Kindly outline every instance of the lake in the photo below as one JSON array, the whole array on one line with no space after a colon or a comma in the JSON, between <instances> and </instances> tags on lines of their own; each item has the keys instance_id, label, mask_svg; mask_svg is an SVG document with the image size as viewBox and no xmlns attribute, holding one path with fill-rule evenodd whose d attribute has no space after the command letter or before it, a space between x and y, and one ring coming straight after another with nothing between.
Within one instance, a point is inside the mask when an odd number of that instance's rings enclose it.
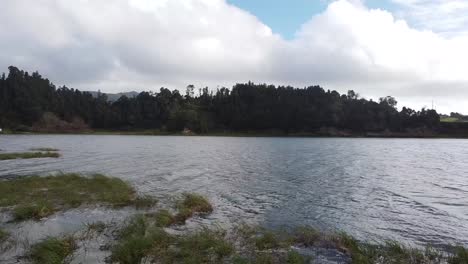
<instances>
[{"instance_id":1,"label":"lake","mask_svg":"<svg viewBox=\"0 0 468 264\"><path fill-rule=\"evenodd\" d=\"M207 221L223 223L247 222L256 223L270 227L292 227L300 225L309 225L324 230L342 230L366 241L378 241L392 239L413 244L430 243L436 245L451 243L468 244L468 140L450 139L383 139L339 138L281 138L205 137L66 135L1 135L0 140L0 150L5 151L23 151L35 147L49 147L61 149L62 158L0 161L0 178L34 174L45 174L61 172L98 173L119 177L133 184L139 192L161 198L187 191L204 194L212 201L216 209Z\"/></svg>"}]
</instances>

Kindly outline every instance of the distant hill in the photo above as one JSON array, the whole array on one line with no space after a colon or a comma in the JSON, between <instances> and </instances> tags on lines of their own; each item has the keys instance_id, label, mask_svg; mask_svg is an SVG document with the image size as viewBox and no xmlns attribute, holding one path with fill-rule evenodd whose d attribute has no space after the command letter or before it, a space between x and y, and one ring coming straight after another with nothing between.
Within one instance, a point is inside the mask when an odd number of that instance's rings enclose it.
<instances>
[{"instance_id":1,"label":"distant hill","mask_svg":"<svg viewBox=\"0 0 468 264\"><path fill-rule=\"evenodd\" d=\"M114 93L116 94L110 93L103 93L108 96L108 101L113 102L117 101L120 97L125 96L129 98L133 98L137 96L139 93L135 91L129 91L131 92ZM95 91L85 91L92 94L92 96L96 98L97 97L99 92Z\"/></svg>"}]
</instances>

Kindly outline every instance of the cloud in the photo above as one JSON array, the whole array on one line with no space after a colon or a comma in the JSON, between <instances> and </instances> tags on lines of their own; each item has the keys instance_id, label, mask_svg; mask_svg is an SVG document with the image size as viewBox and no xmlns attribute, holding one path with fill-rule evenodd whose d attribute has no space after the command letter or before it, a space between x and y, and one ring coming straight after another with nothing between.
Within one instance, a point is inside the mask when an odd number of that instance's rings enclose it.
<instances>
[{"instance_id":1,"label":"cloud","mask_svg":"<svg viewBox=\"0 0 468 264\"><path fill-rule=\"evenodd\" d=\"M429 29L449 37L461 35L468 35L468 16L466 15L468 12L468 0L449 0L451 1L443 0L390 0L402 8L398 15L412 22L416 27L421 28Z\"/></svg>"},{"instance_id":2,"label":"cloud","mask_svg":"<svg viewBox=\"0 0 468 264\"><path fill-rule=\"evenodd\" d=\"M276 34L254 16L222 0L36 0L7 0L2 3L3 13L0 17L0 67L4 69L11 64L30 70L38 70L55 82L86 90L116 91L157 89L162 86L181 89L190 83L214 88L218 85L230 86L236 82L251 81L304 86L317 84L344 92L349 89L354 89L364 96L371 97L394 95L402 102L413 107L428 106L433 99L441 105L443 111L468 111L468 77L465 73L468 65L467 38L464 34L448 36L427 30L414 29L401 19L397 19L387 11L367 8L362 1L339 0L331 3L324 12L313 17L298 30L293 40L286 40ZM421 1L394 0L411 7Z\"/></svg>"}]
</instances>

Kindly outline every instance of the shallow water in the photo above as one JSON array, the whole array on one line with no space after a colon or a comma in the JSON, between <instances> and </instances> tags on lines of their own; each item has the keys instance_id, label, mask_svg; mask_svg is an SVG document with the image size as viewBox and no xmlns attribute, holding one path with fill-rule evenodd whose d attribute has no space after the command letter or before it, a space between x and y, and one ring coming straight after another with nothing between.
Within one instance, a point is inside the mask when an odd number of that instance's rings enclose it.
<instances>
[{"instance_id":1,"label":"shallow water","mask_svg":"<svg viewBox=\"0 0 468 264\"><path fill-rule=\"evenodd\" d=\"M68 135L1 135L0 142L1 151L23 151L33 147L49 147L61 149L62 158L0 161L0 177L15 177L19 175L44 174L60 172L101 173L122 178L133 184L140 192L162 198L186 191L202 193L210 198L216 209L207 221L225 223L244 221L275 227L309 225L325 230L343 230L361 239L372 241L391 239L414 244L430 243L436 245L452 243L468 244L468 140L450 139L356 139L334 138L263 138L120 136ZM101 215L97 208L93 211L75 211L58 217L54 220L66 229L80 221ZM111 217L124 218L119 212L115 212ZM70 225L63 222L68 217ZM39 227L37 223L32 230Z\"/></svg>"}]
</instances>

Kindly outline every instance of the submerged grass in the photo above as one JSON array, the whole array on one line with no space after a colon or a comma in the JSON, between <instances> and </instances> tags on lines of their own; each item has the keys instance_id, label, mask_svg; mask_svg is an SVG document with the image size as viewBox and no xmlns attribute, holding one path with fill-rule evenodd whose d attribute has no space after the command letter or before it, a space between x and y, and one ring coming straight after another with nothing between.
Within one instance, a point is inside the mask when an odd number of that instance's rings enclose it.
<instances>
[{"instance_id":1,"label":"submerged grass","mask_svg":"<svg viewBox=\"0 0 468 264\"><path fill-rule=\"evenodd\" d=\"M59 153L47 151L48 152L35 152L7 153L0 153L0 160L4 160L21 159L43 158L56 158L61 157Z\"/></svg>"},{"instance_id":2,"label":"submerged grass","mask_svg":"<svg viewBox=\"0 0 468 264\"><path fill-rule=\"evenodd\" d=\"M38 243L32 246L30 254L30 258L34 264L60 264L65 263L68 257L71 256L77 247L75 240L71 237L62 239L54 238L49 238Z\"/></svg>"},{"instance_id":3,"label":"submerged grass","mask_svg":"<svg viewBox=\"0 0 468 264\"><path fill-rule=\"evenodd\" d=\"M33 151L37 151L52 152L56 152L61 150L54 148L42 147L38 147L40 148L32 148L29 150Z\"/></svg>"},{"instance_id":4,"label":"submerged grass","mask_svg":"<svg viewBox=\"0 0 468 264\"><path fill-rule=\"evenodd\" d=\"M6 241L10 235L10 234L2 229L0 229L0 244Z\"/></svg>"},{"instance_id":5,"label":"submerged grass","mask_svg":"<svg viewBox=\"0 0 468 264\"><path fill-rule=\"evenodd\" d=\"M49 176L45 177L35 176L21 178L3 181L0 181L0 207L13 207L13 213L16 220L35 219L40 219L58 211L77 207L83 204L102 204L112 206L143 205L154 204L155 201L148 198L138 198L135 194L135 190L127 183L117 178L113 178L98 174L87 177L76 174L62 174L57 176Z\"/></svg>"},{"instance_id":6,"label":"submerged grass","mask_svg":"<svg viewBox=\"0 0 468 264\"><path fill-rule=\"evenodd\" d=\"M86 226L88 231L93 231L98 233L102 233L107 227L106 223L105 223L101 221L96 221L98 222L88 223Z\"/></svg>"}]
</instances>

